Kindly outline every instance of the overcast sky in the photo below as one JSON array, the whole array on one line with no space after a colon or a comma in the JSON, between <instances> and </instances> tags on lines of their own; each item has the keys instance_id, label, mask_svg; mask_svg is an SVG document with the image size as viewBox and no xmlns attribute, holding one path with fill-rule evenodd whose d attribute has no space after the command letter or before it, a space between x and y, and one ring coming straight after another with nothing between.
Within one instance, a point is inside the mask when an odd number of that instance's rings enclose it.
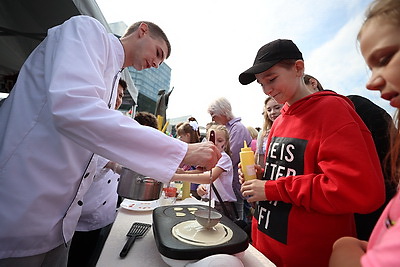
<instances>
[{"instance_id":1,"label":"overcast sky","mask_svg":"<svg viewBox=\"0 0 400 267\"><path fill-rule=\"evenodd\" d=\"M171 57L165 61L172 68L171 87L175 87L169 99L167 117L171 118L189 115L195 116L202 126L211 120L206 109L213 99L224 96L231 102L234 115L241 118L246 126L261 127L263 119L261 114L265 96L260 86L255 82L245 87L238 82L238 75L251 66L258 50L262 45L279 38L293 40L302 52L305 62L305 72L314 76L321 82L325 89L330 89L344 95L355 94L367 97L393 115L394 109L381 99L379 92L370 92L364 88L369 76L369 72L362 58L356 39L366 9L371 0L278 0L204 0L200 1L180 0L147 0L143 1L121 0L95 0L109 23L122 21L128 25L140 20L147 20L156 23L165 31L172 45Z\"/></svg>"}]
</instances>

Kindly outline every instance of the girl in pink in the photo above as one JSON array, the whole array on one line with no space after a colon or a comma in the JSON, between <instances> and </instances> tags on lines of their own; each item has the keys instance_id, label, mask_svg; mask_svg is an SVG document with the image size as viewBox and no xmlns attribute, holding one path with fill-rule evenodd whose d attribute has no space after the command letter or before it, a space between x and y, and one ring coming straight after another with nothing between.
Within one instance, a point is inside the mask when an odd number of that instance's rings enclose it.
<instances>
[{"instance_id":1,"label":"girl in pink","mask_svg":"<svg viewBox=\"0 0 400 267\"><path fill-rule=\"evenodd\" d=\"M400 78L399 74L400 68L400 1L396 0L375 0L371 5L367 12L366 19L359 33L358 38L362 54L368 66L372 72L372 75L366 86L370 90L380 90L382 98L390 101L390 105L399 109L400 107ZM330 260L330 266L334 267L338 266L342 267L351 266L400 266L400 196L398 192L388 205L382 214L373 231L369 242L359 240L355 238L347 237L342 238L335 242ZM391 164L393 177L398 181L399 169L400 137L399 139L398 131L393 139L392 150L388 158ZM396 121L398 126L399 119L397 115Z\"/></svg>"}]
</instances>

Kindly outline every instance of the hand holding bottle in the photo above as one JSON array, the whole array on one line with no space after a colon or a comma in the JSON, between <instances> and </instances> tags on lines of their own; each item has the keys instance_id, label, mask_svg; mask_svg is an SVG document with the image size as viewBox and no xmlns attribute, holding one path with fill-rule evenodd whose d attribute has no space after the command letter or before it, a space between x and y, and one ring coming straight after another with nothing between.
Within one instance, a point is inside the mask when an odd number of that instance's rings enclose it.
<instances>
[{"instance_id":1,"label":"hand holding bottle","mask_svg":"<svg viewBox=\"0 0 400 267\"><path fill-rule=\"evenodd\" d=\"M250 149L252 148L248 147L246 142L244 139L244 146L241 150L240 155L240 160L241 170L246 181L249 180L255 179L257 178L255 166L255 161L254 152Z\"/></svg>"}]
</instances>

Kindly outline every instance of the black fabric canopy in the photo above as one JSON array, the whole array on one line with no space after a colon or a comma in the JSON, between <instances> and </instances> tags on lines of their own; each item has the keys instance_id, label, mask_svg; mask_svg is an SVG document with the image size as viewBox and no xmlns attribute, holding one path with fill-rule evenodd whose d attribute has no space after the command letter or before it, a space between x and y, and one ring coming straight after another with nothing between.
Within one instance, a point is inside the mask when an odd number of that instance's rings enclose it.
<instances>
[{"instance_id":1,"label":"black fabric canopy","mask_svg":"<svg viewBox=\"0 0 400 267\"><path fill-rule=\"evenodd\" d=\"M94 0L0 0L0 75L12 75L18 72L23 63L31 52L45 37L48 29L63 22L73 16L82 14L91 16L97 19L111 32L109 27L97 4Z\"/></svg>"},{"instance_id":2,"label":"black fabric canopy","mask_svg":"<svg viewBox=\"0 0 400 267\"><path fill-rule=\"evenodd\" d=\"M77 15L87 15L95 18L102 23L109 32L112 32L108 24L95 0L0 0L0 77L13 76L17 74L27 57L46 36L49 28L60 24L71 17ZM122 77L127 83L129 92L136 103L138 92L127 70L123 70Z\"/></svg>"}]
</instances>

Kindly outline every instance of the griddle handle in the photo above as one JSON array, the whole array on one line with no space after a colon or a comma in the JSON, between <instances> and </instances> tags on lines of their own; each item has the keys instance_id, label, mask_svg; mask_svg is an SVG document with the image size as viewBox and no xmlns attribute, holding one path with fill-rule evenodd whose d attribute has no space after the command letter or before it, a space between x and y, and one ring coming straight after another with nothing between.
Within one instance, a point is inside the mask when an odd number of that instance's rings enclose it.
<instances>
[{"instance_id":1,"label":"griddle handle","mask_svg":"<svg viewBox=\"0 0 400 267\"><path fill-rule=\"evenodd\" d=\"M130 237L129 238L125 244L121 252L120 253L120 257L123 258L127 255L131 247L135 241L137 236L138 235L134 235Z\"/></svg>"}]
</instances>

